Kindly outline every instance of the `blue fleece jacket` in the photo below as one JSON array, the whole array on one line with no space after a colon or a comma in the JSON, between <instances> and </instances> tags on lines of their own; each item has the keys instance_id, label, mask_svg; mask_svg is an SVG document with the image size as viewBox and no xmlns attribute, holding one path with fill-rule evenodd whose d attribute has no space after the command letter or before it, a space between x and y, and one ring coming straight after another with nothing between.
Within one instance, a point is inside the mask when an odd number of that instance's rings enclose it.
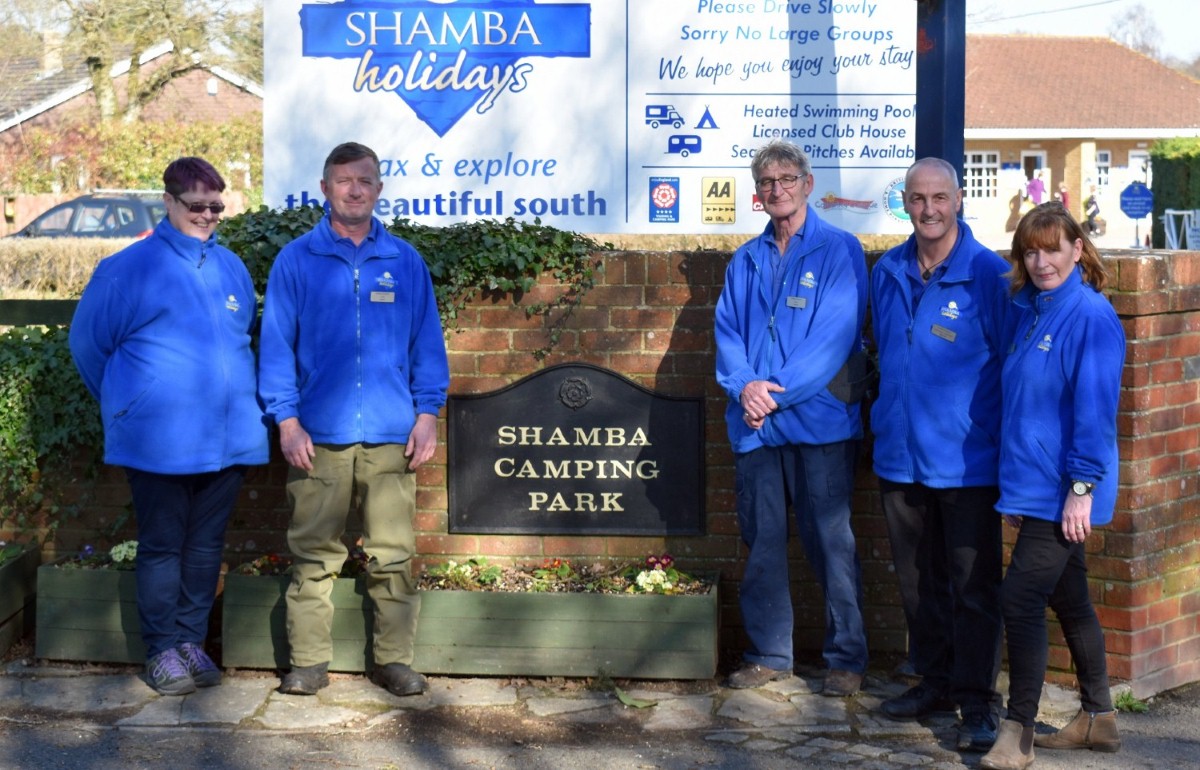
<instances>
[{"instance_id":1,"label":"blue fleece jacket","mask_svg":"<svg viewBox=\"0 0 1200 770\"><path fill-rule=\"evenodd\" d=\"M447 355L429 271L420 255L409 243L389 233L378 220L373 220L369 235L358 245L334 233L327 214L314 229L284 247L272 265L265 299L260 351L260 392L268 413L278 423L295 416L315 442L337 444L366 443L406 443L419 413L436 414L445 402L449 379Z\"/></svg>"},{"instance_id":2,"label":"blue fleece jacket","mask_svg":"<svg viewBox=\"0 0 1200 770\"><path fill-rule=\"evenodd\" d=\"M250 276L241 260L212 237L205 241L182 234L164 218L150 236L99 262L76 309L69 335L71 352L85 385L100 402L107 463L161 474L186 474L216 471L233 465L266 463L268 456L267 426L255 392L255 364L249 337L257 319L256 299Z\"/></svg>"},{"instance_id":3,"label":"blue fleece jacket","mask_svg":"<svg viewBox=\"0 0 1200 770\"><path fill-rule=\"evenodd\" d=\"M941 276L929 282L915 308L909 267L916 259L916 236L885 253L872 270L871 287L872 328L878 349L880 377L879 392L870 414L874 443L874 470L879 477L898 483L918 483L935 488L996 485L997 481L1001 405L1000 376L1008 301L1005 260L975 240L969 226L958 220L959 236Z\"/></svg>"},{"instance_id":4,"label":"blue fleece jacket","mask_svg":"<svg viewBox=\"0 0 1200 770\"><path fill-rule=\"evenodd\" d=\"M862 436L859 404L847 404L834 397L826 387L853 351L860 349L866 306L866 268L862 246L853 235L823 222L809 205L802 230L792 236L786 248L782 287L776 299L771 294L769 259L778 252L771 223L762 234L738 248L727 267L724 286L716 308L717 381L729 397L726 413L727 429L733 450L741 454L763 446L798 444L824 444ZM786 388L772 396L780 408L767 417L762 429L755 431L745 424L739 394L753 380L768 380Z\"/></svg>"},{"instance_id":5,"label":"blue fleece jacket","mask_svg":"<svg viewBox=\"0 0 1200 770\"><path fill-rule=\"evenodd\" d=\"M1002 378L1004 399L998 511L1060 522L1072 479L1094 483L1091 525L1110 523L1116 500L1119 473L1116 421L1125 350L1125 335L1110 301L1084 281L1077 267L1059 287L1042 293L1027 284L1014 300L1019 311L1010 353L1004 364Z\"/></svg>"}]
</instances>

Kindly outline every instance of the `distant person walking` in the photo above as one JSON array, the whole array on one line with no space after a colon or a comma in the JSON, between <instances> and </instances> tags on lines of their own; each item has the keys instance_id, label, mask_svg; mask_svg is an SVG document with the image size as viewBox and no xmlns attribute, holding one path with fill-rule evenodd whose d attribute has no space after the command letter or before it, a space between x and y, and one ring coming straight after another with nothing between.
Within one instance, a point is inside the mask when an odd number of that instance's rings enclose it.
<instances>
[{"instance_id":1,"label":"distant person walking","mask_svg":"<svg viewBox=\"0 0 1200 770\"><path fill-rule=\"evenodd\" d=\"M1035 206L1041 204L1046 191L1045 185L1042 179L1042 170L1038 170L1033 178L1028 181L1026 187L1026 196Z\"/></svg>"},{"instance_id":2,"label":"distant person walking","mask_svg":"<svg viewBox=\"0 0 1200 770\"><path fill-rule=\"evenodd\" d=\"M1097 221L1100 211L1097 198L1095 185L1089 186L1089 194L1084 203L1084 212L1086 219L1087 228L1090 236L1096 236L1100 234L1100 229Z\"/></svg>"}]
</instances>

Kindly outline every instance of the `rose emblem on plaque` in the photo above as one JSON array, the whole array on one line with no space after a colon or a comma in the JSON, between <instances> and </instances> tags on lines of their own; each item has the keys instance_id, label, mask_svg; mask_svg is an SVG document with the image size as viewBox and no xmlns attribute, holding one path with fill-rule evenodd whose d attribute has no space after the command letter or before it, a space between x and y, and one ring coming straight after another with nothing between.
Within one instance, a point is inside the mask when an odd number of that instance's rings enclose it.
<instances>
[{"instance_id":1,"label":"rose emblem on plaque","mask_svg":"<svg viewBox=\"0 0 1200 770\"><path fill-rule=\"evenodd\" d=\"M587 405L592 398L591 387L585 379L576 377L564 379L559 390L559 398L562 403L573 410L577 410Z\"/></svg>"}]
</instances>

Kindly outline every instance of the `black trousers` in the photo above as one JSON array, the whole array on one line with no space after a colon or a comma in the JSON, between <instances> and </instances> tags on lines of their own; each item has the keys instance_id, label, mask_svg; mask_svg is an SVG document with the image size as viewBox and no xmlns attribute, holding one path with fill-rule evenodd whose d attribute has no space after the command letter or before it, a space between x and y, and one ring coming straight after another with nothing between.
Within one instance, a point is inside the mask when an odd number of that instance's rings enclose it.
<instances>
[{"instance_id":1,"label":"black trousers","mask_svg":"<svg viewBox=\"0 0 1200 770\"><path fill-rule=\"evenodd\" d=\"M1092 713L1113 710L1108 680L1103 633L1089 595L1084 544L1068 542L1062 534L1060 522L1024 517L1002 589L1003 616L1006 628L1010 675L1010 685L1007 718L1023 725L1035 725L1048 660L1048 636L1045 610L1048 605L1055 611L1072 657L1080 687L1081 708Z\"/></svg>"},{"instance_id":2,"label":"black trousers","mask_svg":"<svg viewBox=\"0 0 1200 770\"><path fill-rule=\"evenodd\" d=\"M893 558L909 632L910 660L925 684L950 696L964 712L997 708L1001 699L994 688L1000 660L1001 620L999 595L1002 573L1001 517L993 508L999 496L997 487L930 488L920 484L902 484L880 479L880 489Z\"/></svg>"}]
</instances>

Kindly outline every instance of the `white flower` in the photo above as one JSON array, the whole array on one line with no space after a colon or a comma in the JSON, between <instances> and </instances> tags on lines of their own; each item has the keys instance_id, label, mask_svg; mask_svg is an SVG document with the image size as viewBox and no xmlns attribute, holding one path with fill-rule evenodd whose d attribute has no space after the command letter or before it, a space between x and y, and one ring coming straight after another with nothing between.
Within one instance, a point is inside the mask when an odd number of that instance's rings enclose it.
<instances>
[{"instance_id":1,"label":"white flower","mask_svg":"<svg viewBox=\"0 0 1200 770\"><path fill-rule=\"evenodd\" d=\"M644 570L639 573L636 579L637 586L644 591L653 592L659 589L666 591L671 585L664 571L656 567L651 570Z\"/></svg>"},{"instance_id":2,"label":"white flower","mask_svg":"<svg viewBox=\"0 0 1200 770\"><path fill-rule=\"evenodd\" d=\"M133 562L136 558L138 541L134 540L128 540L113 546L110 550L110 556L114 563Z\"/></svg>"}]
</instances>

